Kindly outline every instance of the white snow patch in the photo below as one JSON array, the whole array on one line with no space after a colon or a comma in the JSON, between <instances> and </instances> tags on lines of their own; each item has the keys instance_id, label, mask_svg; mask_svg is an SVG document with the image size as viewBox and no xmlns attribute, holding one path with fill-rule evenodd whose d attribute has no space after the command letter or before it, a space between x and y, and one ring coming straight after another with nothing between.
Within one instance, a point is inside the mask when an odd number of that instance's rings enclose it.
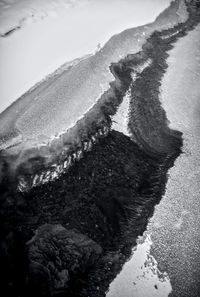
<instances>
[{"instance_id":1,"label":"white snow patch","mask_svg":"<svg viewBox=\"0 0 200 297\"><path fill-rule=\"evenodd\" d=\"M131 258L124 266L122 270L111 284L108 292L106 297L116 297L114 296L123 297L123 296L130 297L134 296L141 297L167 297L172 290L169 277L166 272L161 272L158 268L158 264L155 258L150 254L152 242L149 234L144 241L142 237L138 239L138 243L137 247L133 249L133 254Z\"/></svg>"},{"instance_id":2,"label":"white snow patch","mask_svg":"<svg viewBox=\"0 0 200 297\"><path fill-rule=\"evenodd\" d=\"M123 101L119 107L116 114L112 117L112 129L119 131L128 136L130 136L130 133L128 129L128 116L129 112L130 96L130 89L129 89L126 94L123 100ZM139 73L140 75L144 70L145 69L151 65L152 61L153 60L149 59L148 60L134 68L132 73L131 74L132 80L132 84L137 78Z\"/></svg>"}]
</instances>

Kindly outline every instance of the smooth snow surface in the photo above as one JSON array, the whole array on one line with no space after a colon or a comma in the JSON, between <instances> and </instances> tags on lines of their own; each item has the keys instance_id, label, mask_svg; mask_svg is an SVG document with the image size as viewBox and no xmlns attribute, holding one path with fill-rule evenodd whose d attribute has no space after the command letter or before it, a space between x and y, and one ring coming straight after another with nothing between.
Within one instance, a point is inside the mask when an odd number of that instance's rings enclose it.
<instances>
[{"instance_id":1,"label":"smooth snow surface","mask_svg":"<svg viewBox=\"0 0 200 297\"><path fill-rule=\"evenodd\" d=\"M157 15L169 5L170 0L81 0L42 0L0 0L0 86L0 113L20 96L35 84L64 63L89 53L94 52L99 44L103 45L110 37L126 29L144 24L153 21Z\"/></svg>"}]
</instances>

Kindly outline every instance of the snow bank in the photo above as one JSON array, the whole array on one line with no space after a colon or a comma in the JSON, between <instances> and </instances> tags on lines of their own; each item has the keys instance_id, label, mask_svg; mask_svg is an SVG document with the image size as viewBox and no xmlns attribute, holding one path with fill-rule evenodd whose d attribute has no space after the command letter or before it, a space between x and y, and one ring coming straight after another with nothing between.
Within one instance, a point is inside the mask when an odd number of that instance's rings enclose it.
<instances>
[{"instance_id":1,"label":"snow bank","mask_svg":"<svg viewBox=\"0 0 200 297\"><path fill-rule=\"evenodd\" d=\"M169 5L170 0L108 0L94 0L47 0L5 0L0 2L0 67L0 83L1 87L0 94L0 113L36 83L63 64L76 58L95 51L95 49L99 43L103 44L112 36L128 28L138 26L153 21L162 10Z\"/></svg>"}]
</instances>

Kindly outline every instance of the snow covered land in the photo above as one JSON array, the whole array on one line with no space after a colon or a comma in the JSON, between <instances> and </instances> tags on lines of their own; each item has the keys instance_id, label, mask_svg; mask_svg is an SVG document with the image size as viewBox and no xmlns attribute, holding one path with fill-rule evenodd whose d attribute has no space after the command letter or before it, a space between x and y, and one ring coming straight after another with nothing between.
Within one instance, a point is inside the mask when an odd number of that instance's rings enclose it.
<instances>
[{"instance_id":1,"label":"snow covered land","mask_svg":"<svg viewBox=\"0 0 200 297\"><path fill-rule=\"evenodd\" d=\"M36 83L65 63L89 53L94 53L97 49L99 44L103 45L110 37L128 28L139 26L153 21L162 10L169 5L170 0L108 0L35 0L0 0L0 92L0 113Z\"/></svg>"}]
</instances>

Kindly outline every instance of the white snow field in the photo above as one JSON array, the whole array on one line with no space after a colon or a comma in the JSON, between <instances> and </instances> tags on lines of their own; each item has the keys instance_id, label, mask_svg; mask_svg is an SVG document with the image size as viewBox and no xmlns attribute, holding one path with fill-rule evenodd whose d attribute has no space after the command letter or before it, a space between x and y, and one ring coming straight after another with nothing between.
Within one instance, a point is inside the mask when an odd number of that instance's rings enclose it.
<instances>
[{"instance_id":1,"label":"white snow field","mask_svg":"<svg viewBox=\"0 0 200 297\"><path fill-rule=\"evenodd\" d=\"M94 53L98 44L102 45L112 36L126 29L142 25L153 21L159 13L169 5L170 0L62 0L0 0L0 109L0 113L36 83L65 63L90 53Z\"/></svg>"}]
</instances>

